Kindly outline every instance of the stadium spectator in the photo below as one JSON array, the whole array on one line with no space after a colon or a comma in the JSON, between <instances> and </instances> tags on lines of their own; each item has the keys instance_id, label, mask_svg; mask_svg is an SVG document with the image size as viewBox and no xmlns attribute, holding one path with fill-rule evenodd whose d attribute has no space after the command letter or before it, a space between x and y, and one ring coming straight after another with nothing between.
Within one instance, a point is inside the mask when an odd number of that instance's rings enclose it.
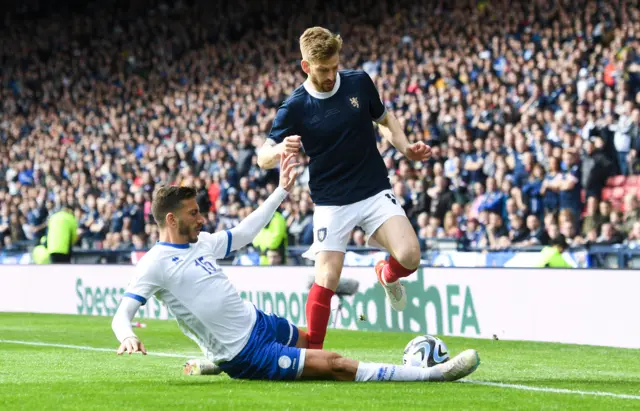
<instances>
[{"instance_id":1,"label":"stadium spectator","mask_svg":"<svg viewBox=\"0 0 640 411\"><path fill-rule=\"evenodd\" d=\"M567 262L563 255L563 254L569 247L569 245L562 234L559 234L551 240L551 244L543 249L540 253L539 260L534 267L543 268L570 268L573 266Z\"/></svg>"},{"instance_id":2,"label":"stadium spectator","mask_svg":"<svg viewBox=\"0 0 640 411\"><path fill-rule=\"evenodd\" d=\"M613 175L615 169L613 161L606 155L603 149L604 145L603 139L599 136L595 136L593 140L586 140L582 160L582 184L586 192L586 197L593 197L600 198L602 190L605 187L607 178Z\"/></svg>"},{"instance_id":3,"label":"stadium spectator","mask_svg":"<svg viewBox=\"0 0 640 411\"><path fill-rule=\"evenodd\" d=\"M594 196L587 197L587 202L585 214L582 219L582 233L585 234L589 233L590 231L594 229L598 232L602 222L599 210L599 203L598 199Z\"/></svg>"},{"instance_id":4,"label":"stadium spectator","mask_svg":"<svg viewBox=\"0 0 640 411\"><path fill-rule=\"evenodd\" d=\"M640 246L640 221L635 221L637 222L634 222L631 230L625 242L630 245L639 246Z\"/></svg>"},{"instance_id":5,"label":"stadium spectator","mask_svg":"<svg viewBox=\"0 0 640 411\"><path fill-rule=\"evenodd\" d=\"M270 260L274 258L273 256L269 257L269 251L274 251L280 254L279 262L286 262L286 248L288 244L288 238L286 221L283 215L277 210L267 226L262 229L255 238L252 244L260 254L260 265L267 265Z\"/></svg>"},{"instance_id":6,"label":"stadium spectator","mask_svg":"<svg viewBox=\"0 0 640 411\"><path fill-rule=\"evenodd\" d=\"M529 232L527 228L524 223L523 218L518 214L511 214L509 217L509 240L511 244L517 244L522 242L526 240L529 236Z\"/></svg>"},{"instance_id":7,"label":"stadium spectator","mask_svg":"<svg viewBox=\"0 0 640 411\"><path fill-rule=\"evenodd\" d=\"M532 214L527 217L526 226L528 231L528 235L520 241L512 241L516 247L528 247L543 246L548 244L548 236L543 227L539 219L535 214Z\"/></svg>"},{"instance_id":8,"label":"stadium spectator","mask_svg":"<svg viewBox=\"0 0 640 411\"><path fill-rule=\"evenodd\" d=\"M549 224L545 224L546 230L546 234L549 239L550 242L561 234L560 231L558 224L555 221Z\"/></svg>"},{"instance_id":9,"label":"stadium spectator","mask_svg":"<svg viewBox=\"0 0 640 411\"><path fill-rule=\"evenodd\" d=\"M471 205L469 212L469 218L478 218L481 208L485 202L487 197L484 184L478 182L473 185L474 194L474 198Z\"/></svg>"},{"instance_id":10,"label":"stadium spectator","mask_svg":"<svg viewBox=\"0 0 640 411\"><path fill-rule=\"evenodd\" d=\"M614 137L614 144L616 149L619 169L622 175L627 175L630 167L630 153L633 140L637 138L638 134L637 113L635 123L632 115L634 103L630 100L625 101L620 110L618 121L616 125Z\"/></svg>"},{"instance_id":11,"label":"stadium spectator","mask_svg":"<svg viewBox=\"0 0 640 411\"><path fill-rule=\"evenodd\" d=\"M625 229L624 225L624 221L622 212L615 210L613 210L610 215L610 222L615 232L619 233L622 237L626 237L628 234Z\"/></svg>"},{"instance_id":12,"label":"stadium spectator","mask_svg":"<svg viewBox=\"0 0 640 411\"><path fill-rule=\"evenodd\" d=\"M600 224L598 228L601 228L602 224L611 222L610 221L610 215L612 210L612 206L610 202L608 201L601 201L599 205Z\"/></svg>"},{"instance_id":13,"label":"stadium spectator","mask_svg":"<svg viewBox=\"0 0 640 411\"><path fill-rule=\"evenodd\" d=\"M462 241L464 246L468 248L475 249L479 248L483 245L483 241L486 236L484 229L476 218L470 218L467 223L466 228L462 236Z\"/></svg>"},{"instance_id":14,"label":"stadium spectator","mask_svg":"<svg viewBox=\"0 0 640 411\"><path fill-rule=\"evenodd\" d=\"M551 157L549 160L549 168L541 185L540 193L543 197L543 201L545 213L553 212L561 207L560 206L559 186L561 177L560 170L560 160L556 157Z\"/></svg>"},{"instance_id":15,"label":"stadium spectator","mask_svg":"<svg viewBox=\"0 0 640 411\"><path fill-rule=\"evenodd\" d=\"M624 203L624 230L626 233L630 233L636 221L640 221L640 205L637 196L633 194L629 194L625 196Z\"/></svg>"},{"instance_id":16,"label":"stadium spectator","mask_svg":"<svg viewBox=\"0 0 640 411\"><path fill-rule=\"evenodd\" d=\"M277 250L267 250L266 255L266 265L275 266L284 264L283 263L282 253Z\"/></svg>"},{"instance_id":17,"label":"stadium spectator","mask_svg":"<svg viewBox=\"0 0 640 411\"><path fill-rule=\"evenodd\" d=\"M457 226L462 230L464 230L468 219L465 213L465 211L461 203L456 202L452 205L451 210Z\"/></svg>"},{"instance_id":18,"label":"stadium spectator","mask_svg":"<svg viewBox=\"0 0 640 411\"><path fill-rule=\"evenodd\" d=\"M596 241L599 244L617 244L622 242L622 237L620 233L616 231L613 225L609 221L601 226L600 235Z\"/></svg>"},{"instance_id":19,"label":"stadium spectator","mask_svg":"<svg viewBox=\"0 0 640 411\"><path fill-rule=\"evenodd\" d=\"M78 223L75 218L70 209L65 207L52 215L48 222L48 228L45 242L46 254L49 262L53 264L64 263L70 263L73 250L73 246L76 242L78 238ZM42 258L43 263L47 258ZM119 235L119 233L113 233L113 235Z\"/></svg>"},{"instance_id":20,"label":"stadium spectator","mask_svg":"<svg viewBox=\"0 0 640 411\"><path fill-rule=\"evenodd\" d=\"M289 240L289 244L300 245L311 245L313 241L313 213L310 206L311 204L306 200L302 200L296 205L294 205L294 211L287 219L288 230L290 238Z\"/></svg>"},{"instance_id":21,"label":"stadium spectator","mask_svg":"<svg viewBox=\"0 0 640 411\"><path fill-rule=\"evenodd\" d=\"M5 203L0 210L0 245L5 244L5 239L10 238L11 230L10 221L11 217L9 214L9 210ZM11 240L8 241L11 242Z\"/></svg>"},{"instance_id":22,"label":"stadium spectator","mask_svg":"<svg viewBox=\"0 0 640 411\"><path fill-rule=\"evenodd\" d=\"M453 211L449 211L444 215L443 229L440 233L439 237L456 239L460 238L462 232L458 225L458 223L454 214Z\"/></svg>"},{"instance_id":23,"label":"stadium spectator","mask_svg":"<svg viewBox=\"0 0 640 411\"><path fill-rule=\"evenodd\" d=\"M499 213L495 212L490 212L488 218L488 222L485 227L486 235L483 242L482 241L482 246L492 249L496 250L502 248L500 244L504 244L504 240L501 239L505 238L508 240L509 233L503 222L503 218Z\"/></svg>"},{"instance_id":24,"label":"stadium spectator","mask_svg":"<svg viewBox=\"0 0 640 411\"><path fill-rule=\"evenodd\" d=\"M454 194L450 188L448 179L441 175L435 176L435 185L427 191L430 201L430 206L429 210L432 216L441 221L442 221L447 211L450 210L454 202Z\"/></svg>"}]
</instances>

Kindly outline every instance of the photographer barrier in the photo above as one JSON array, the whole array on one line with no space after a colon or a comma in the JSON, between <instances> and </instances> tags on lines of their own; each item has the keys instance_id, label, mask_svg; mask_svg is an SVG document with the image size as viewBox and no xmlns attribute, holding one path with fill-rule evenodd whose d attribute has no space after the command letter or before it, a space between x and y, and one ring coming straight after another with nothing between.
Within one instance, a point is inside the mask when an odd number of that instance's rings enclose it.
<instances>
[{"instance_id":1,"label":"photographer barrier","mask_svg":"<svg viewBox=\"0 0 640 411\"><path fill-rule=\"evenodd\" d=\"M371 268L345 268L343 277L351 281L340 298L335 297L334 308L341 307L339 317L334 309L330 323L341 329L409 332L480 338L558 342L634 348L640 348L640 323L637 319L636 301L640 278L637 272L624 270L573 270L424 268L420 270L407 281L408 305L405 311L397 314L388 304ZM112 316L135 269L131 266L91 266L70 265L66 266L3 266L0 270L0 312L31 312ZM225 273L235 285L241 296L267 312L274 312L300 326L305 326L305 306L313 269L309 267L225 267ZM153 298L138 313L143 318L168 319L173 318L165 307Z\"/></svg>"}]
</instances>

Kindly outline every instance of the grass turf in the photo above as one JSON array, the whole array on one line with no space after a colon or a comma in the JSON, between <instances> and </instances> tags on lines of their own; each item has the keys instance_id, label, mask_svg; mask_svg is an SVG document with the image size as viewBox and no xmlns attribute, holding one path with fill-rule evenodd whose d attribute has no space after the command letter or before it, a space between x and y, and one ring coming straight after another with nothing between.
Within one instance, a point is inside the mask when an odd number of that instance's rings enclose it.
<instances>
[{"instance_id":1,"label":"grass turf","mask_svg":"<svg viewBox=\"0 0 640 411\"><path fill-rule=\"evenodd\" d=\"M468 348L477 348L483 363L470 378L475 381L495 382L522 386L572 390L571 394L460 383L365 383L236 381L224 376L187 377L180 374L184 359L198 356L197 346L181 334L174 322L146 320L148 328L136 330L150 352L185 354L184 358L137 355L118 357L114 354L118 344L110 329L110 318L56 315L20 314L0 314L0 340L10 340L72 345L114 349L109 352L42 346L31 346L0 342L0 409L170 409L183 408L206 409L346 409L526 409L639 409L640 402L640 351L634 350L559 344L444 338L453 354ZM400 363L403 347L414 335L403 333L379 333L330 330L324 347L347 356L366 361ZM603 392L639 396L635 399L580 394L574 391Z\"/></svg>"}]
</instances>

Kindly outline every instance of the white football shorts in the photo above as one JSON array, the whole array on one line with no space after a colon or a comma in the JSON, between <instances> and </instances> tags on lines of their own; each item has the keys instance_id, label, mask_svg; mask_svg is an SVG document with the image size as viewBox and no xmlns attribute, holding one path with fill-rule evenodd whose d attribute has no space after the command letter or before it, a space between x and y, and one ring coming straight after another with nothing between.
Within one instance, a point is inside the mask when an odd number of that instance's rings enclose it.
<instances>
[{"instance_id":1,"label":"white football shorts","mask_svg":"<svg viewBox=\"0 0 640 411\"><path fill-rule=\"evenodd\" d=\"M388 189L373 196L352 204L340 206L315 206L313 219L314 231L314 242L309 250L304 253L303 257L314 261L317 253L323 251L332 251L345 252L352 230L356 227L361 227L369 238L384 222L394 216L406 216L405 212L396 199L392 191ZM369 240L369 246L380 247L380 245Z\"/></svg>"}]
</instances>

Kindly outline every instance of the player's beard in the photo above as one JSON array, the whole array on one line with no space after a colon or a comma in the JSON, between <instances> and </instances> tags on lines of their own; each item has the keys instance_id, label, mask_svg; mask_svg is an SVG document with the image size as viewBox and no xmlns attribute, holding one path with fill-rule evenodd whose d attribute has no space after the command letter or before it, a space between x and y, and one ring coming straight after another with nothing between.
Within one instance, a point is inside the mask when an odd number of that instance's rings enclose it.
<instances>
[{"instance_id":1,"label":"player's beard","mask_svg":"<svg viewBox=\"0 0 640 411\"><path fill-rule=\"evenodd\" d=\"M335 81L331 82L331 80L327 79L322 82L317 78L315 76L311 75L311 80L317 90L321 92L330 92L332 91L335 84Z\"/></svg>"},{"instance_id":2,"label":"player's beard","mask_svg":"<svg viewBox=\"0 0 640 411\"><path fill-rule=\"evenodd\" d=\"M326 93L327 92L331 92L333 89L335 85L335 81L327 80L324 81L322 85L322 91Z\"/></svg>"},{"instance_id":3,"label":"player's beard","mask_svg":"<svg viewBox=\"0 0 640 411\"><path fill-rule=\"evenodd\" d=\"M184 223L180 220L178 223L178 234L182 236L186 236L188 239L189 243L194 243L198 241L198 236L200 229L196 227L192 229L188 224Z\"/></svg>"}]
</instances>

